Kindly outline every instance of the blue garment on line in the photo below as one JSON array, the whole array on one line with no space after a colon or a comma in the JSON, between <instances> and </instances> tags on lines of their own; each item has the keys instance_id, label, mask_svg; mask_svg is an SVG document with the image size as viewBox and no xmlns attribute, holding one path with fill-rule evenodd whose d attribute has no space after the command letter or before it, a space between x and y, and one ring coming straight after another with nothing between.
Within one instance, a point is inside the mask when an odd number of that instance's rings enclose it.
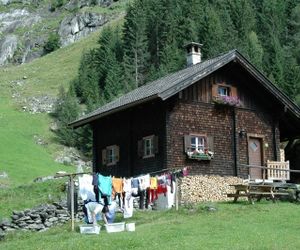
<instances>
[{"instance_id":1,"label":"blue garment on line","mask_svg":"<svg viewBox=\"0 0 300 250\"><path fill-rule=\"evenodd\" d=\"M111 204L112 186L112 178L109 176L104 176L100 174L98 174L98 186L100 197L102 196L106 196L108 201L109 206Z\"/></svg>"}]
</instances>

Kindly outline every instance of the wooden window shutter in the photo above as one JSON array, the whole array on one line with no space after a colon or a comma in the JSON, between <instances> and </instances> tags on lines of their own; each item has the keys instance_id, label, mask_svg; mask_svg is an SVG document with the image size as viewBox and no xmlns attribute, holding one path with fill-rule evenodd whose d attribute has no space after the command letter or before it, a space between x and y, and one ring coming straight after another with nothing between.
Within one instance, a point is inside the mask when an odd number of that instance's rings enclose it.
<instances>
[{"instance_id":1,"label":"wooden window shutter","mask_svg":"<svg viewBox=\"0 0 300 250\"><path fill-rule=\"evenodd\" d=\"M208 150L214 152L214 140L213 136L208 136L207 139L207 144Z\"/></svg>"},{"instance_id":2,"label":"wooden window shutter","mask_svg":"<svg viewBox=\"0 0 300 250\"><path fill-rule=\"evenodd\" d=\"M235 87L231 87L230 90L230 96L237 97L237 88Z\"/></svg>"},{"instance_id":3,"label":"wooden window shutter","mask_svg":"<svg viewBox=\"0 0 300 250\"><path fill-rule=\"evenodd\" d=\"M120 158L120 150L119 146L115 145L115 161L118 162Z\"/></svg>"},{"instance_id":4,"label":"wooden window shutter","mask_svg":"<svg viewBox=\"0 0 300 250\"><path fill-rule=\"evenodd\" d=\"M158 154L159 150L158 145L159 147L158 142L158 136L154 136L153 139L154 153L157 154Z\"/></svg>"},{"instance_id":5,"label":"wooden window shutter","mask_svg":"<svg viewBox=\"0 0 300 250\"><path fill-rule=\"evenodd\" d=\"M184 138L184 151L185 153L188 152L191 145L191 136L189 135L185 135Z\"/></svg>"},{"instance_id":6,"label":"wooden window shutter","mask_svg":"<svg viewBox=\"0 0 300 250\"><path fill-rule=\"evenodd\" d=\"M143 157L144 153L144 149L143 140L139 140L138 143L138 155L139 157Z\"/></svg>"},{"instance_id":7,"label":"wooden window shutter","mask_svg":"<svg viewBox=\"0 0 300 250\"><path fill-rule=\"evenodd\" d=\"M107 164L107 151L108 150L104 149L102 151L102 164L105 165Z\"/></svg>"},{"instance_id":8,"label":"wooden window shutter","mask_svg":"<svg viewBox=\"0 0 300 250\"><path fill-rule=\"evenodd\" d=\"M220 85L216 84L213 84L212 87L212 99L213 99L218 96L218 86Z\"/></svg>"}]
</instances>

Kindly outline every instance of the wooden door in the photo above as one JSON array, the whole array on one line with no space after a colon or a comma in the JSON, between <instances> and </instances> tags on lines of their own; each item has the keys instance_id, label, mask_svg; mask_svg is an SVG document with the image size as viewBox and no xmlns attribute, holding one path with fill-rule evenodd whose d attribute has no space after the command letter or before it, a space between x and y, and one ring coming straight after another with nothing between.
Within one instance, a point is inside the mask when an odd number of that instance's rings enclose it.
<instances>
[{"instance_id":1,"label":"wooden door","mask_svg":"<svg viewBox=\"0 0 300 250\"><path fill-rule=\"evenodd\" d=\"M249 160L249 165L260 166L262 166L262 140L258 138L251 138L250 136L248 144ZM262 169L260 168L252 168L250 167L249 169L250 179L262 179Z\"/></svg>"}]
</instances>

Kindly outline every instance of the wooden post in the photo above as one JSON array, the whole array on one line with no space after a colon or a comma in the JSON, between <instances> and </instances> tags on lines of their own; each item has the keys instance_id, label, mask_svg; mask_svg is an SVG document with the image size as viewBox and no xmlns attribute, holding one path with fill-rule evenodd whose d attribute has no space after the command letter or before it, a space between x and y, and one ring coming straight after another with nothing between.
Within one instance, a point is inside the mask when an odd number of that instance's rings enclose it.
<instances>
[{"instance_id":1,"label":"wooden post","mask_svg":"<svg viewBox=\"0 0 300 250\"><path fill-rule=\"evenodd\" d=\"M73 175L70 175L70 180L71 196L71 221L72 231L74 231L74 182Z\"/></svg>"},{"instance_id":2,"label":"wooden post","mask_svg":"<svg viewBox=\"0 0 300 250\"><path fill-rule=\"evenodd\" d=\"M178 178L175 183L175 208L177 212L178 210L178 205L179 201L177 200L179 199L178 194Z\"/></svg>"}]
</instances>

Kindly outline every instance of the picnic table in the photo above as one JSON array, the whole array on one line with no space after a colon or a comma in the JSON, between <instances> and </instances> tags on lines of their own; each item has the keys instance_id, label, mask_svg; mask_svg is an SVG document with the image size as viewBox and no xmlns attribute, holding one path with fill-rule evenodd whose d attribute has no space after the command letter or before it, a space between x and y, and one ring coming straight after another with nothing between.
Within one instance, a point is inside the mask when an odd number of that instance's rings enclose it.
<instances>
[{"instance_id":1,"label":"picnic table","mask_svg":"<svg viewBox=\"0 0 300 250\"><path fill-rule=\"evenodd\" d=\"M229 185L234 187L235 189L235 193L231 193L227 194L227 198L228 197L234 198L233 202L237 202L238 198L241 197L247 197L249 202L253 204L254 203L253 199L256 198L258 202L259 201L263 198L270 199L274 202L275 202L275 197L279 195L290 195L286 192L278 192L278 190L276 190L276 186L269 184L261 183L263 184L250 183L248 184L243 184Z\"/></svg>"}]
</instances>

